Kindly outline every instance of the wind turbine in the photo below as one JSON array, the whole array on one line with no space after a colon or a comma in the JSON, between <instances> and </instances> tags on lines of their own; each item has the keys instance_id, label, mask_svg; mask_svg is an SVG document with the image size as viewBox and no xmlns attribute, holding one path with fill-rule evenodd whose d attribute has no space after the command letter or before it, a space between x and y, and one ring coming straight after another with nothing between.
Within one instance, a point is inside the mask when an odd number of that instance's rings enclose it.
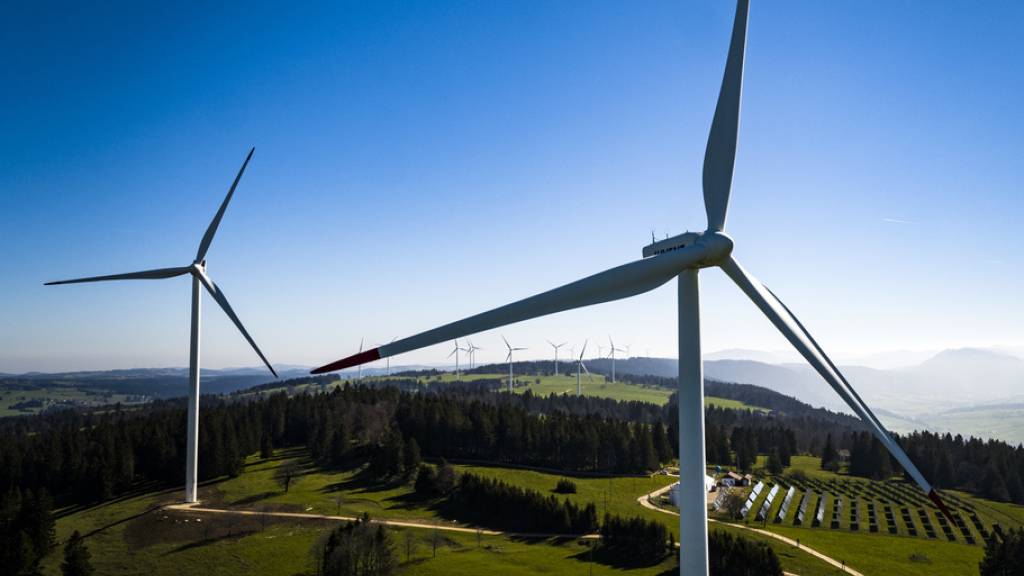
<instances>
[{"instance_id":1,"label":"wind turbine","mask_svg":"<svg viewBox=\"0 0 1024 576\"><path fill-rule=\"evenodd\" d=\"M246 330L228 302L224 294L208 275L206 269L206 255L226 209L254 151L254 147L249 151L226 196L204 234L193 262L187 266L49 282L45 285L53 285L118 280L145 280L170 278L188 274L192 275L191 320L187 430L185 486L185 502L193 503L197 502L197 476L198 424L200 369L200 353L201 285L205 288L235 325L273 375L277 378L277 373Z\"/></svg>"},{"instance_id":2,"label":"wind turbine","mask_svg":"<svg viewBox=\"0 0 1024 576\"><path fill-rule=\"evenodd\" d=\"M643 246L642 258L519 301L399 340L388 346L351 356L315 369L314 373L327 372L432 345L439 342L567 310L622 299L647 292L678 278L679 358L678 401L679 461L680 573L689 576L708 573L707 512L704 478L705 470L703 388L700 335L698 271L704 268L720 267L850 407L946 516L952 520L945 503L805 328L783 302L744 269L733 256L734 241L724 233L738 139L740 105L749 0L738 0L724 75L708 139L703 166L703 187L708 228L702 232L688 232Z\"/></svg>"},{"instance_id":3,"label":"wind turbine","mask_svg":"<svg viewBox=\"0 0 1024 576\"><path fill-rule=\"evenodd\" d=\"M558 351L561 347L566 345L568 343L566 342L556 345L548 339L547 341L554 350L554 373L556 376L559 374L558 369Z\"/></svg>"},{"instance_id":4,"label":"wind turbine","mask_svg":"<svg viewBox=\"0 0 1024 576\"><path fill-rule=\"evenodd\" d=\"M390 357L389 357L387 358L386 359L386 376L390 376L391 375L390 366ZM379 347L383 345L382 343L377 343L376 346ZM394 342L397 338L398 337L394 337L390 342Z\"/></svg>"},{"instance_id":5,"label":"wind turbine","mask_svg":"<svg viewBox=\"0 0 1024 576\"><path fill-rule=\"evenodd\" d=\"M357 380L361 381L362 377L362 365L358 366ZM364 337L361 337L359 348L359 351L362 352L364 344Z\"/></svg>"},{"instance_id":6,"label":"wind turbine","mask_svg":"<svg viewBox=\"0 0 1024 576\"><path fill-rule=\"evenodd\" d=\"M451 358L452 355L454 355L456 359L456 381L460 381L459 351L466 351L466 349L459 347L457 339L454 343L454 348L447 358Z\"/></svg>"},{"instance_id":7,"label":"wind turbine","mask_svg":"<svg viewBox=\"0 0 1024 576\"><path fill-rule=\"evenodd\" d=\"M610 335L609 336L610 350L609 357L611 360L611 374L612 384L616 383L615 370L615 362L616 358L615 353L618 352L622 352L623 350L615 346Z\"/></svg>"},{"instance_id":8,"label":"wind turbine","mask_svg":"<svg viewBox=\"0 0 1024 576\"><path fill-rule=\"evenodd\" d=\"M528 349L524 347L512 347L506 338L502 334L502 338L508 349L508 354L506 360L508 363L509 370L508 387L510 394L513 390L513 351L520 351Z\"/></svg>"},{"instance_id":9,"label":"wind turbine","mask_svg":"<svg viewBox=\"0 0 1024 576\"><path fill-rule=\"evenodd\" d=\"M468 350L470 365L470 369L475 368L475 352L482 349L481 347L477 347L472 341L467 338L468 346Z\"/></svg>"},{"instance_id":10,"label":"wind turbine","mask_svg":"<svg viewBox=\"0 0 1024 576\"><path fill-rule=\"evenodd\" d=\"M577 396L581 396L581 369L587 373L591 382L593 382L593 378L591 374L584 364L583 359L587 344L586 339L577 361L577 372L576 376L577 384Z\"/></svg>"}]
</instances>

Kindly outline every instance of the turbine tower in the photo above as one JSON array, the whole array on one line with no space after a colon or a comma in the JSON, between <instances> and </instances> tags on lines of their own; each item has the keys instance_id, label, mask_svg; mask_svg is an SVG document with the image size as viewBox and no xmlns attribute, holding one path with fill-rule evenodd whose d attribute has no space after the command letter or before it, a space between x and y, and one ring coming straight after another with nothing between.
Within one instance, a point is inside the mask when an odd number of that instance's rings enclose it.
<instances>
[{"instance_id":1,"label":"turbine tower","mask_svg":"<svg viewBox=\"0 0 1024 576\"><path fill-rule=\"evenodd\" d=\"M502 334L502 338L508 350L508 354L506 360L508 363L509 374L508 381L508 390L511 394L513 390L513 351L520 351L528 349L524 347L512 347L506 338Z\"/></svg>"},{"instance_id":2,"label":"turbine tower","mask_svg":"<svg viewBox=\"0 0 1024 576\"><path fill-rule=\"evenodd\" d=\"M358 368L357 376L357 380L361 381L362 377L362 365L359 365ZM361 337L359 348L359 351L362 352L364 344L364 337Z\"/></svg>"},{"instance_id":3,"label":"turbine tower","mask_svg":"<svg viewBox=\"0 0 1024 576\"><path fill-rule=\"evenodd\" d=\"M387 358L386 359L386 376L390 376L391 375L390 364L390 357L389 357ZM382 343L377 343L376 346L379 347L385 345ZM393 342L398 339L396 337L389 342Z\"/></svg>"},{"instance_id":4,"label":"turbine tower","mask_svg":"<svg viewBox=\"0 0 1024 576\"><path fill-rule=\"evenodd\" d=\"M593 382L593 378L591 374L584 364L583 359L588 341L585 340L583 347L577 361L577 372L576 376L577 390L577 396L581 396L581 369L587 373L591 382Z\"/></svg>"},{"instance_id":5,"label":"turbine tower","mask_svg":"<svg viewBox=\"0 0 1024 576\"><path fill-rule=\"evenodd\" d=\"M467 338L468 346L468 352L470 365L470 369L475 368L475 352L482 349L481 347L477 347L472 341Z\"/></svg>"},{"instance_id":6,"label":"turbine tower","mask_svg":"<svg viewBox=\"0 0 1024 576\"><path fill-rule=\"evenodd\" d=\"M622 352L623 350L615 346L610 335L609 336L610 350L609 357L611 360L611 373L612 385L616 382L615 370L616 352Z\"/></svg>"},{"instance_id":7,"label":"turbine tower","mask_svg":"<svg viewBox=\"0 0 1024 576\"><path fill-rule=\"evenodd\" d=\"M698 275L701 269L720 267L868 427L949 520L953 519L941 498L789 308L739 264L733 255L734 241L724 233L738 139L740 103L749 0L738 0L723 79L706 147L703 168L703 186L707 225L704 232L688 232L643 246L642 258L570 283L564 286L402 339L389 346L344 358L315 369L313 373L327 372L432 345L444 341L559 312L635 296L650 291L676 278L678 282L679 377L678 382L679 481L680 573L685 576L708 575L707 510L704 480L705 474L703 376L701 358Z\"/></svg>"},{"instance_id":8,"label":"turbine tower","mask_svg":"<svg viewBox=\"0 0 1024 576\"><path fill-rule=\"evenodd\" d=\"M566 342L556 345L548 339L547 341L554 350L554 375L559 375L558 368L558 350L567 344Z\"/></svg>"},{"instance_id":9,"label":"turbine tower","mask_svg":"<svg viewBox=\"0 0 1024 576\"><path fill-rule=\"evenodd\" d=\"M460 381L460 375L459 352L462 351L466 351L466 349L459 347L457 339L454 342L454 348L447 358L451 358L454 354L456 361L455 369L456 375L456 381Z\"/></svg>"},{"instance_id":10,"label":"turbine tower","mask_svg":"<svg viewBox=\"0 0 1024 576\"><path fill-rule=\"evenodd\" d=\"M273 375L277 377L276 372L244 327L228 302L225 295L207 274L206 265L206 255L226 209L254 151L251 149L236 176L226 196L204 234L193 262L187 266L50 282L45 285L53 285L118 280L138 280L165 279L190 274L192 279L191 320L187 430L185 486L185 502L193 503L197 502L197 478L198 424L200 369L200 330L201 286L205 288L235 325Z\"/></svg>"}]
</instances>

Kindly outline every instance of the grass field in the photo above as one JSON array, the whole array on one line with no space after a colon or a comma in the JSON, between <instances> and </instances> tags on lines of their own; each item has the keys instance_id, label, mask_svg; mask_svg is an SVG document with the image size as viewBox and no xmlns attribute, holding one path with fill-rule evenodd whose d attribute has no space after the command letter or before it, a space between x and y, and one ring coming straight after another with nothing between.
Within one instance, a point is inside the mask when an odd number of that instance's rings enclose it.
<instances>
[{"instance_id":1,"label":"grass field","mask_svg":"<svg viewBox=\"0 0 1024 576\"><path fill-rule=\"evenodd\" d=\"M583 395L626 401L638 401L659 404L666 404L673 390L666 388L628 383L620 381L613 383L606 376L594 374L592 380L584 376L581 382L581 391ZM574 376L556 375L541 376L521 375L515 376L516 386L513 392L522 393L529 390L537 395L546 396L552 394L576 394L576 380ZM767 411L766 409L747 405L739 401L714 397L705 397L705 404L725 408ZM422 377L418 379L421 383L429 385L456 382L455 373L442 373L431 377ZM465 382L500 379L507 382L507 374L463 374L460 379ZM379 383L388 381L389 377L368 377L363 379L368 383ZM295 392L312 391L312 386L295 387Z\"/></svg>"},{"instance_id":2,"label":"grass field","mask_svg":"<svg viewBox=\"0 0 1024 576\"><path fill-rule=\"evenodd\" d=\"M85 389L73 386L47 386L27 390L4 387L0 387L0 417L34 414L49 408L64 406L87 407L94 407L119 403L128 403L131 397L102 390ZM27 402L31 405L18 409L12 405Z\"/></svg>"},{"instance_id":3,"label":"grass field","mask_svg":"<svg viewBox=\"0 0 1024 576\"><path fill-rule=\"evenodd\" d=\"M157 504L175 501L180 495L177 489L144 494L66 515L58 520L58 538L63 540L76 528L86 536L98 574L136 574L150 576L196 574L229 575L252 574L290 576L311 568L310 551L333 522L283 519L266 516L240 518L157 509ZM302 451L283 451L271 460L250 459L243 476L202 485L200 492L204 505L261 510L283 509L333 514L339 510L335 496L341 495L341 515L355 515L365 511L378 518L405 519L451 524L450 520L439 519L428 502L416 500L407 486L378 486L359 481L356 471L325 472L309 468L294 482L286 495L273 480L274 469L291 459L304 459ZM527 574L625 574L644 576L671 573L676 563L672 558L653 566L623 568L590 562L586 542L574 540L527 540L504 537L454 533L438 532L440 544L435 559L432 548L433 530L427 529L396 529L395 538L404 574L430 575ZM602 513L606 502L611 513L657 518L676 532L675 518L641 508L635 498L671 481L667 476L648 477L574 478L580 492L569 497L582 503L594 502ZM485 466L458 466L463 469L550 493L561 475ZM805 576L834 574L825 564L784 544L754 535L774 548L788 571ZM48 556L43 574L59 575L60 552ZM415 548L409 562L405 561L406 533L411 534ZM739 531L732 527L715 525L714 530Z\"/></svg>"}]
</instances>

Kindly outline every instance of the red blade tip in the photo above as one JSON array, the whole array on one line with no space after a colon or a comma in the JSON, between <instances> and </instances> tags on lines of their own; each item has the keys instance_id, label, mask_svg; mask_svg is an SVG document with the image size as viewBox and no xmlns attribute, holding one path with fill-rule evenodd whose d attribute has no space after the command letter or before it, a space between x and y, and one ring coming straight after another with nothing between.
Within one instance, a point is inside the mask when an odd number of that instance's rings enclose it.
<instances>
[{"instance_id":1,"label":"red blade tip","mask_svg":"<svg viewBox=\"0 0 1024 576\"><path fill-rule=\"evenodd\" d=\"M951 512L946 505L935 489L932 489L928 494L929 499L934 503L951 523L956 524Z\"/></svg>"},{"instance_id":2,"label":"red blade tip","mask_svg":"<svg viewBox=\"0 0 1024 576\"><path fill-rule=\"evenodd\" d=\"M322 374L360 365L380 359L379 348L375 348L348 357L320 367L311 370L310 374Z\"/></svg>"}]
</instances>

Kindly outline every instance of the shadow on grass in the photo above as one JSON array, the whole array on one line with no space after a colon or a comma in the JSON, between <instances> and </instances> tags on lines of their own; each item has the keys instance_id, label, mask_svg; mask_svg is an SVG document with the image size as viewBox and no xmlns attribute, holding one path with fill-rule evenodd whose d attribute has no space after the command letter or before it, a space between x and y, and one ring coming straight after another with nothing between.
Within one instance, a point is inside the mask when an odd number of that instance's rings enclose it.
<instances>
[{"instance_id":1,"label":"shadow on grass","mask_svg":"<svg viewBox=\"0 0 1024 576\"><path fill-rule=\"evenodd\" d=\"M256 534L257 530L246 530L204 539L184 544L164 553L163 556L167 556L186 551L203 547L227 540L238 540Z\"/></svg>"},{"instance_id":2,"label":"shadow on grass","mask_svg":"<svg viewBox=\"0 0 1024 576\"><path fill-rule=\"evenodd\" d=\"M385 479L376 478L366 466L347 466L330 469L331 473L343 473L356 471L353 475L341 481L326 485L319 490L323 493L329 495L339 493L353 494L379 492L398 489L408 486L411 480L411 475ZM374 505L383 509L402 509L407 510L425 508L431 499L422 497L412 492L377 500L366 498L354 498L350 496L343 498L348 502L360 502Z\"/></svg>"},{"instance_id":3,"label":"shadow on grass","mask_svg":"<svg viewBox=\"0 0 1024 576\"><path fill-rule=\"evenodd\" d=\"M158 504L150 507L143 511L133 515L122 518L100 527L94 529L84 534L82 538L88 538L111 528L134 520L145 516L161 508Z\"/></svg>"},{"instance_id":4,"label":"shadow on grass","mask_svg":"<svg viewBox=\"0 0 1024 576\"><path fill-rule=\"evenodd\" d=\"M594 562L619 570L628 570L646 568L657 566L664 562L670 555L665 553L654 558L639 559L629 551L621 550L611 550L601 546L597 541L591 542L594 547L571 557L582 562ZM662 574L671 574L678 571L667 570Z\"/></svg>"},{"instance_id":5,"label":"shadow on grass","mask_svg":"<svg viewBox=\"0 0 1024 576\"><path fill-rule=\"evenodd\" d=\"M60 519L80 512L97 510L135 498L140 496L153 494L158 495L169 493L176 489L174 486L159 482L142 482L135 485L127 491L113 498L101 502L85 504L74 504L57 510L54 514L54 519Z\"/></svg>"},{"instance_id":6,"label":"shadow on grass","mask_svg":"<svg viewBox=\"0 0 1024 576\"><path fill-rule=\"evenodd\" d=\"M244 497L229 503L228 505L233 507L236 506L243 506L255 503L268 498L284 493L283 489L282 491L268 491Z\"/></svg>"}]
</instances>

